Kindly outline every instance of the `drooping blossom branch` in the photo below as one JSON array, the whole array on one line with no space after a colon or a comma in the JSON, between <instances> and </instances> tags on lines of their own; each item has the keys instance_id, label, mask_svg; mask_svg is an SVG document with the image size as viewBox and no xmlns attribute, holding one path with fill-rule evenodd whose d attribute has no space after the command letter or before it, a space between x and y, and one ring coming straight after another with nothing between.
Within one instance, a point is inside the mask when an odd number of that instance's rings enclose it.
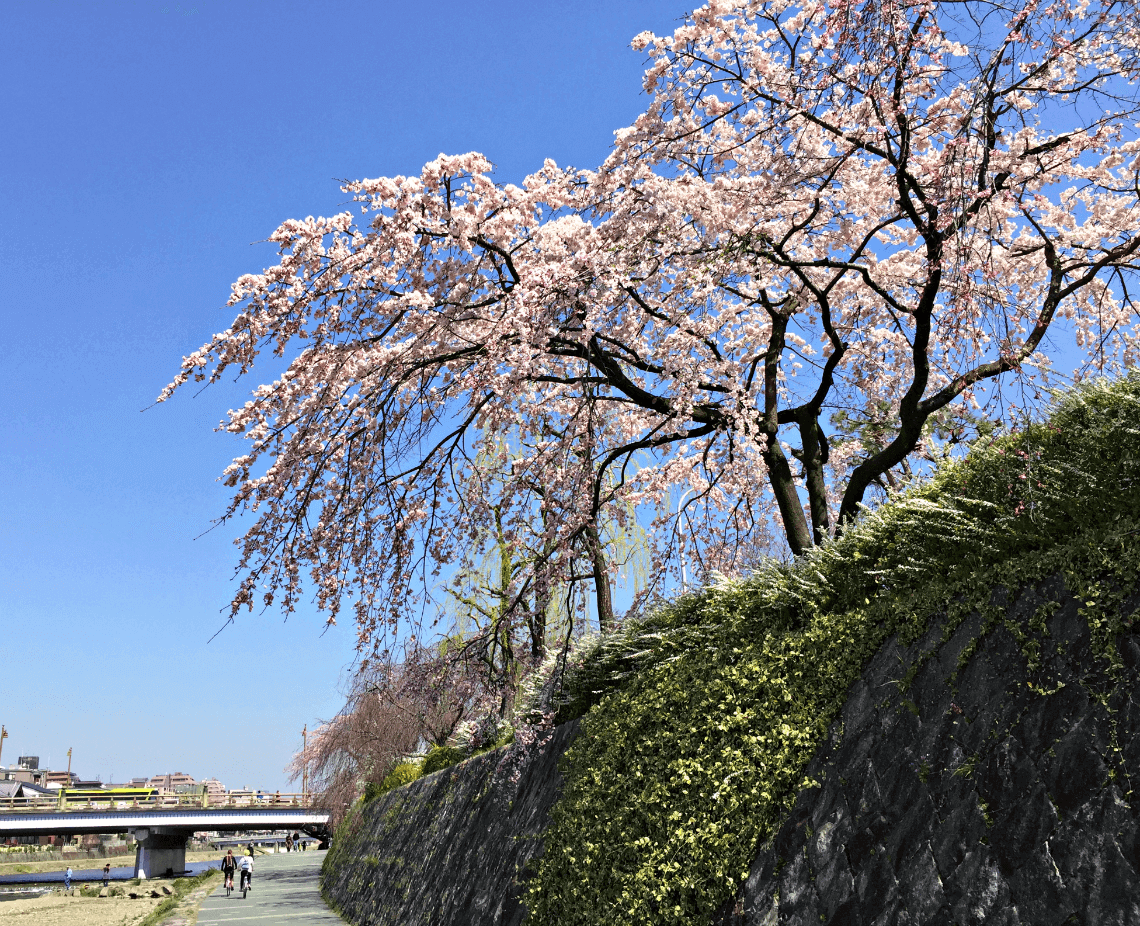
<instances>
[{"instance_id":1,"label":"drooping blossom branch","mask_svg":"<svg viewBox=\"0 0 1140 926\"><path fill-rule=\"evenodd\" d=\"M225 474L235 493L225 517L249 510L257 519L243 539L236 610L257 600L294 607L306 576L332 619L351 598L363 648L391 637L447 571L469 568L493 542L517 550L502 596L512 620L534 627L554 588L589 581L603 615L617 566L606 525L644 524L654 576L696 561L704 573L741 571L781 540L797 555L854 519L870 490L923 451L932 424L967 427L987 383L1014 375L1031 384L1047 372L1053 345L1070 341L1102 370L1137 363L1139 330L1130 292L1140 244L1136 84L1140 36L1131 3L1064 0L713 0L670 36L640 35L633 45L647 52L649 105L597 171L565 171L549 161L520 186L494 182L489 161L477 154L439 157L416 176L346 183L366 214L286 222L276 231L280 263L234 284L235 324L188 358L162 399L186 382L249 373L265 350L291 358L287 372L230 415L226 427L251 443Z\"/></svg>"}]
</instances>

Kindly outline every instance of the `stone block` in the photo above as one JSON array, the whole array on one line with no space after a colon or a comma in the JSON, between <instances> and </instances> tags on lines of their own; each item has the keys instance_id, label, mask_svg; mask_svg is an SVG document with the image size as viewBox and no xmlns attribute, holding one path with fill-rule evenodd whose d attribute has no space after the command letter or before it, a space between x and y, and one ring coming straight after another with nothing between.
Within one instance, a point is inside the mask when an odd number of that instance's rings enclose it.
<instances>
[{"instance_id":1,"label":"stone block","mask_svg":"<svg viewBox=\"0 0 1140 926\"><path fill-rule=\"evenodd\" d=\"M935 912L945 903L945 892L928 842L898 869L898 880L901 886L902 899L913 923L922 924L931 922Z\"/></svg>"},{"instance_id":2,"label":"stone block","mask_svg":"<svg viewBox=\"0 0 1140 926\"><path fill-rule=\"evenodd\" d=\"M1046 842L1055 829L1058 822L1056 812L1046 793L1044 785L1038 782L1027 797L1017 793L1012 800L998 804L993 826L989 833L990 844L1003 871L1008 874L1018 869L1031 854Z\"/></svg>"},{"instance_id":3,"label":"stone block","mask_svg":"<svg viewBox=\"0 0 1140 926\"><path fill-rule=\"evenodd\" d=\"M1108 770L1102 755L1107 745L1106 737L1098 736L1094 718L1086 718L1081 721L1053 747L1055 755L1043 768L1043 779L1054 802L1063 815L1072 814L1099 791L1107 780Z\"/></svg>"},{"instance_id":4,"label":"stone block","mask_svg":"<svg viewBox=\"0 0 1140 926\"><path fill-rule=\"evenodd\" d=\"M1009 887L987 847L979 846L969 852L953 874L944 881L944 888L948 896L951 921L964 926L984 926L993 912L1008 906Z\"/></svg>"}]
</instances>

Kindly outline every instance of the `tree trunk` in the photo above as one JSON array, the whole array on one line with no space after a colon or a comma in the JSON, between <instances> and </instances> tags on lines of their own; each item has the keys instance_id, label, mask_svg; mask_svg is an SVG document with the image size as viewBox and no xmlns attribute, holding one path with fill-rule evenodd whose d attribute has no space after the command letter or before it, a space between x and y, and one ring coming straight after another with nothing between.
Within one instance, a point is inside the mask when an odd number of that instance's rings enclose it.
<instances>
[{"instance_id":1,"label":"tree trunk","mask_svg":"<svg viewBox=\"0 0 1140 926\"><path fill-rule=\"evenodd\" d=\"M535 577L535 588L534 607L529 624L531 657L534 665L539 665L545 657L546 649L545 635L547 614L551 602L550 584L544 572L544 565L540 565L536 568Z\"/></svg>"},{"instance_id":2,"label":"tree trunk","mask_svg":"<svg viewBox=\"0 0 1140 926\"><path fill-rule=\"evenodd\" d=\"M827 463L827 446L826 439L819 427L817 415L805 412L799 423L803 453L803 463L805 480L807 488L812 521L813 542L817 545L822 544L830 535L830 522L823 466Z\"/></svg>"},{"instance_id":3,"label":"tree trunk","mask_svg":"<svg viewBox=\"0 0 1140 926\"><path fill-rule=\"evenodd\" d=\"M509 608L511 584L515 568L512 549L506 539L502 524L501 509L497 504L494 509L496 528L496 538L500 560L499 587L497 591L498 602L495 607L491 630L492 644L500 649L502 654L502 663L499 671L505 684L513 685L515 673L515 661L511 636L512 629ZM495 671L493 649L492 651L492 670Z\"/></svg>"},{"instance_id":4,"label":"tree trunk","mask_svg":"<svg viewBox=\"0 0 1140 926\"><path fill-rule=\"evenodd\" d=\"M765 359L765 383L764 446L763 455L784 526L787 539L794 555L800 555L812 547L812 539L790 466L779 442L778 402L778 365L784 346L789 316L783 313L771 311L772 333Z\"/></svg>"},{"instance_id":5,"label":"tree trunk","mask_svg":"<svg viewBox=\"0 0 1140 926\"><path fill-rule=\"evenodd\" d=\"M586 543L593 566L597 608L598 612L599 628L602 633L608 633L613 629L614 621L611 592L605 558L604 547L598 534L596 522L590 522L585 529Z\"/></svg>"}]
</instances>

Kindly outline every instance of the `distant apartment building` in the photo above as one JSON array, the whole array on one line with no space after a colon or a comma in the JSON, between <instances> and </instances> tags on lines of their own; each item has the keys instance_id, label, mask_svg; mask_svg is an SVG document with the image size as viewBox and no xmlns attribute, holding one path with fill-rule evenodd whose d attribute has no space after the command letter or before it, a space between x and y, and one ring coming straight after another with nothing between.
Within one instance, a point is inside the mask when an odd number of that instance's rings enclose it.
<instances>
[{"instance_id":1,"label":"distant apartment building","mask_svg":"<svg viewBox=\"0 0 1140 926\"><path fill-rule=\"evenodd\" d=\"M0 780L5 780L39 785L43 783L45 772L38 770L21 769L14 766L10 766L5 769L0 769Z\"/></svg>"},{"instance_id":2,"label":"distant apartment building","mask_svg":"<svg viewBox=\"0 0 1140 926\"><path fill-rule=\"evenodd\" d=\"M135 777L122 784L103 783L97 780L83 780L74 772L48 770L39 768L39 757L19 757L18 764L0 768L0 782L25 783L43 789L48 788L55 792L61 787L90 789L101 788L154 788L161 794L200 794L205 791L210 802L226 802L227 788L216 778L208 778L198 782L190 775L180 772L162 774L151 777ZM248 795L254 794L248 789L242 789L241 793ZM10 787L4 793L14 792Z\"/></svg>"},{"instance_id":3,"label":"distant apartment building","mask_svg":"<svg viewBox=\"0 0 1140 926\"><path fill-rule=\"evenodd\" d=\"M6 768L0 768L0 781L10 781L21 782L43 786L46 770L39 769L39 756L20 756L16 765L11 765Z\"/></svg>"},{"instance_id":4,"label":"distant apartment building","mask_svg":"<svg viewBox=\"0 0 1140 926\"><path fill-rule=\"evenodd\" d=\"M180 772L154 776L147 781L144 786L158 789L162 794L184 793L197 783L193 777Z\"/></svg>"},{"instance_id":5,"label":"distant apartment building","mask_svg":"<svg viewBox=\"0 0 1140 926\"><path fill-rule=\"evenodd\" d=\"M64 787L103 787L99 781L81 781L77 773L66 771L56 771L39 768L39 756L20 756L16 766L10 766L6 769L0 768L0 780L20 782L57 790Z\"/></svg>"},{"instance_id":6,"label":"distant apartment building","mask_svg":"<svg viewBox=\"0 0 1140 926\"><path fill-rule=\"evenodd\" d=\"M209 778L199 782L199 787L204 787L208 795L208 799L211 803L217 801L224 801L226 797L226 790L223 784L215 778Z\"/></svg>"}]
</instances>

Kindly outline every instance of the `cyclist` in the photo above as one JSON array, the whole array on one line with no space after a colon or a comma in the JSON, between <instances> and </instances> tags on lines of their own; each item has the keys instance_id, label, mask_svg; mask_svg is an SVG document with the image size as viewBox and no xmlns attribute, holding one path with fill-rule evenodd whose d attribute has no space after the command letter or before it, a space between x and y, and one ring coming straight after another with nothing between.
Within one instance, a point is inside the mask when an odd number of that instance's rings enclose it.
<instances>
[{"instance_id":1,"label":"cyclist","mask_svg":"<svg viewBox=\"0 0 1140 926\"><path fill-rule=\"evenodd\" d=\"M240 889L252 888L253 859L248 855L243 855L238 864L241 872L240 879Z\"/></svg>"},{"instance_id":2,"label":"cyclist","mask_svg":"<svg viewBox=\"0 0 1140 926\"><path fill-rule=\"evenodd\" d=\"M237 867L237 861L234 857L232 848L222 860L221 867L224 877L225 885L225 889L232 890L233 886L232 882L234 873Z\"/></svg>"}]
</instances>

